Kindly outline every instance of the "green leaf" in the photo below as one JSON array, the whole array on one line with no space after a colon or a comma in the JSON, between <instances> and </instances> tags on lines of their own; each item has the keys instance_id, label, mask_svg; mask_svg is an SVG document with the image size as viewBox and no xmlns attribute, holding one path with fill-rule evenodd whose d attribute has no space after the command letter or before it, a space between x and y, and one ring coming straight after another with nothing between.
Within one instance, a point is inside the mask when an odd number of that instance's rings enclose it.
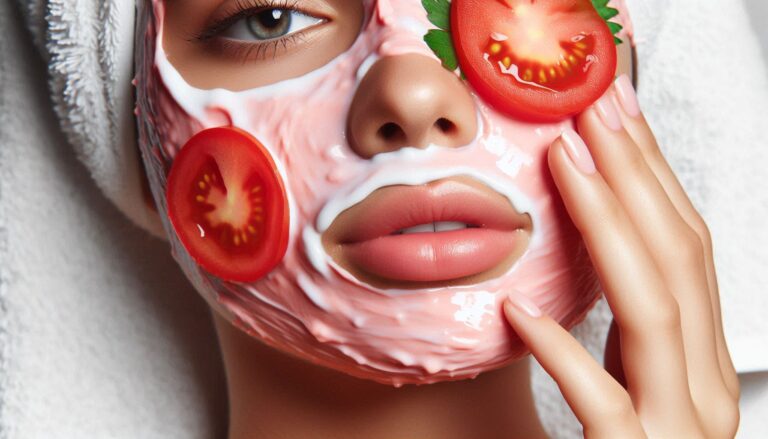
<instances>
[{"instance_id":1,"label":"green leaf","mask_svg":"<svg viewBox=\"0 0 768 439\"><path fill-rule=\"evenodd\" d=\"M619 15L619 11L616 9L608 6L609 0L592 0L592 3L600 17L606 22L612 34L614 34L614 41L616 45L622 44L622 40L615 36L623 28L620 24L610 21L609 20Z\"/></svg>"},{"instance_id":2,"label":"green leaf","mask_svg":"<svg viewBox=\"0 0 768 439\"><path fill-rule=\"evenodd\" d=\"M441 61L443 66L450 71L454 71L458 66L458 62L453 45L450 33L443 30L430 29L424 37L424 40L430 48Z\"/></svg>"},{"instance_id":3,"label":"green leaf","mask_svg":"<svg viewBox=\"0 0 768 439\"><path fill-rule=\"evenodd\" d=\"M450 0L422 0L422 4L427 13L429 21L440 29L448 31L450 30Z\"/></svg>"},{"instance_id":4,"label":"green leaf","mask_svg":"<svg viewBox=\"0 0 768 439\"><path fill-rule=\"evenodd\" d=\"M624 27L619 24L614 22L607 22L609 28L613 34L615 34L622 30L623 28Z\"/></svg>"},{"instance_id":5,"label":"green leaf","mask_svg":"<svg viewBox=\"0 0 768 439\"><path fill-rule=\"evenodd\" d=\"M619 11L617 9L609 7L604 7L606 8L602 8L598 9L598 13L603 19L607 21L608 20L619 15Z\"/></svg>"}]
</instances>

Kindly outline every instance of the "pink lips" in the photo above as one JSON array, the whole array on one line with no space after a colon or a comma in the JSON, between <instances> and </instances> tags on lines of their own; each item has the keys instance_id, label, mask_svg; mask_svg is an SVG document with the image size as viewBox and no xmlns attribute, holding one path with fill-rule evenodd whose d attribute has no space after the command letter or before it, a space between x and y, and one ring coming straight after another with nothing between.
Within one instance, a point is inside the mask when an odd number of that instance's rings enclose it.
<instances>
[{"instance_id":1,"label":"pink lips","mask_svg":"<svg viewBox=\"0 0 768 439\"><path fill-rule=\"evenodd\" d=\"M393 186L380 189L358 204L344 212L338 234L344 258L361 270L385 279L422 282L458 279L488 271L500 265L524 243L523 229L530 229L530 217L517 213L506 198L484 186L455 180L440 180L423 186Z\"/></svg>"}]
</instances>

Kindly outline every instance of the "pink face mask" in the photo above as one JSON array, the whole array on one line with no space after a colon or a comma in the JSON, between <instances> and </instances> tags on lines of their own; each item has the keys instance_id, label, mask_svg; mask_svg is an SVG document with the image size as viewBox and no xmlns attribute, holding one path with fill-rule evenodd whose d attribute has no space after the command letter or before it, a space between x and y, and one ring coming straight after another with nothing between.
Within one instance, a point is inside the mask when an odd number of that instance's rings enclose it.
<instances>
[{"instance_id":1,"label":"pink face mask","mask_svg":"<svg viewBox=\"0 0 768 439\"><path fill-rule=\"evenodd\" d=\"M599 296L598 283L580 238L561 205L545 163L548 146L573 120L547 124L524 123L501 114L473 94L477 132L467 145L447 147L438 143L379 152L367 158L349 144L350 124L360 106L355 103L359 84L382 62L416 54L442 69L422 38L431 26L419 0L367 0L364 27L351 48L324 66L300 77L245 91L203 90L190 86L167 59L162 46L164 4L157 0L140 14L137 78L140 143L150 183L177 261L197 289L215 309L243 331L284 352L362 378L398 386L408 383L428 383L473 377L522 357L528 351L502 318L501 303L511 292L526 295L567 329L580 322ZM189 243L179 239L179 225L168 220L167 180L191 138L200 131L221 126L236 126L235 137L258 140L274 168L274 184L282 183L286 202L285 249L261 278L247 281L217 276L190 254ZM344 212L344 227L333 233L346 246L341 258L329 253L325 238ZM189 191L190 203L198 196L213 197L212 176L203 169L191 184L201 184L200 192ZM472 275L501 266L512 252L516 259L488 279L472 282ZM409 280L408 287L390 288L375 280L386 277ZM250 239L245 225L242 234L227 236L233 249ZM209 239L215 214L208 212L209 228L201 227L199 239ZM448 286L439 280L450 276L470 279ZM256 193L246 193L255 204L271 202ZM345 261L351 259L359 270L350 270Z\"/></svg>"}]
</instances>

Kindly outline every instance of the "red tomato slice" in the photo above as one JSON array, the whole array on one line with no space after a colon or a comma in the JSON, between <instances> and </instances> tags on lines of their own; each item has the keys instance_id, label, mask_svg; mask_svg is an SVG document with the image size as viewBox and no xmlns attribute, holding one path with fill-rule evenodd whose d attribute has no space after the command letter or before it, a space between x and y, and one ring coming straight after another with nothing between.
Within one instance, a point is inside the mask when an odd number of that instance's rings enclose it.
<instances>
[{"instance_id":1,"label":"red tomato slice","mask_svg":"<svg viewBox=\"0 0 768 439\"><path fill-rule=\"evenodd\" d=\"M192 137L175 157L168 179L166 193L169 217L179 239L196 262L210 273L224 280L250 282L260 279L281 261L286 251L289 235L289 210L284 186L271 155L258 140L240 129L223 127L204 130Z\"/></svg>"},{"instance_id":2,"label":"red tomato slice","mask_svg":"<svg viewBox=\"0 0 768 439\"><path fill-rule=\"evenodd\" d=\"M536 121L555 121L577 114L597 100L610 86L616 72L617 54L612 33L589 0L452 0L451 30L456 51L462 71L477 93L492 106L513 117Z\"/></svg>"}]
</instances>

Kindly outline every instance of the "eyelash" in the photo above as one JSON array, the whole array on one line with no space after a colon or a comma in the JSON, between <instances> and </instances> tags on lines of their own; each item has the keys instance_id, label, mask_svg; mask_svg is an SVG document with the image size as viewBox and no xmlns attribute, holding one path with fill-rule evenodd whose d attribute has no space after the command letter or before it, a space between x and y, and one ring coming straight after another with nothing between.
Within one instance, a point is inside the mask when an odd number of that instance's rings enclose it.
<instances>
[{"instance_id":1,"label":"eyelash","mask_svg":"<svg viewBox=\"0 0 768 439\"><path fill-rule=\"evenodd\" d=\"M291 46L305 39L301 31L274 40L261 42L249 42L247 43L224 39L216 42L216 43L222 51L230 52L233 57L241 59L243 63L253 60L263 60L267 59L270 52L273 59L277 56L279 50L286 50Z\"/></svg>"},{"instance_id":2,"label":"eyelash","mask_svg":"<svg viewBox=\"0 0 768 439\"><path fill-rule=\"evenodd\" d=\"M295 7L302 0L237 0L230 9L221 14L224 18L215 21L209 25L201 32L192 38L203 43L212 43L216 45L223 51L230 52L234 57L242 59L244 63L250 60L262 60L267 58L269 52L275 57L280 49L287 50L289 46L305 40L304 29L274 40L259 42L242 42L217 37L240 19L243 19L265 9L282 9L300 11Z\"/></svg>"}]
</instances>

